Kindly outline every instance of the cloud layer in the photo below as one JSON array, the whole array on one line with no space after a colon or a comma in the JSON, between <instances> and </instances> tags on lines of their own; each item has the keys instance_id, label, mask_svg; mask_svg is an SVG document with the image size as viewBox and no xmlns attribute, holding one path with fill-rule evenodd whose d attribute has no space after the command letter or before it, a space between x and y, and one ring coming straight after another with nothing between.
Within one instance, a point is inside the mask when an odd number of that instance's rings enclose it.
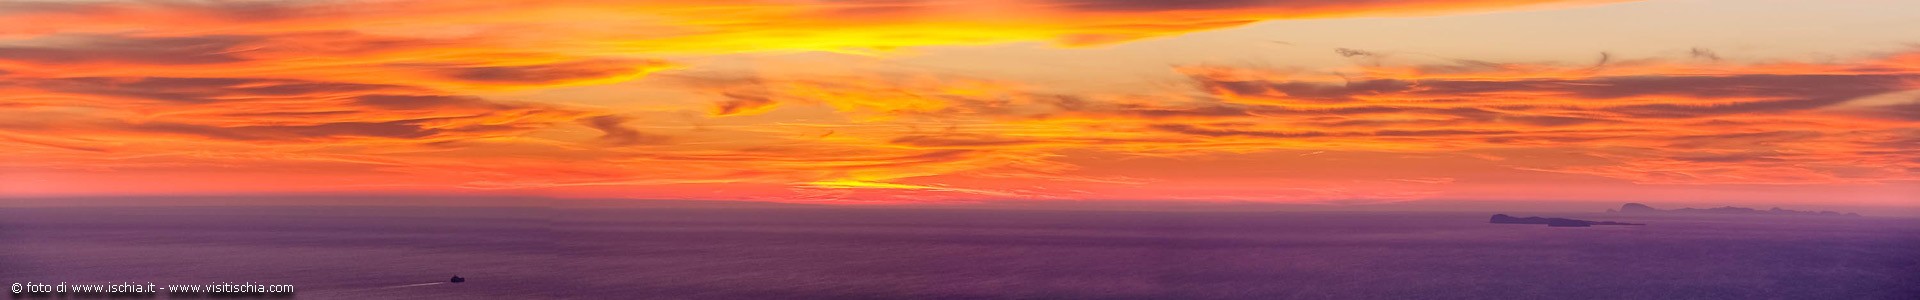
<instances>
[{"instance_id":1,"label":"cloud layer","mask_svg":"<svg viewBox=\"0 0 1920 300\"><path fill-rule=\"evenodd\" d=\"M1356 47L1325 47L1321 59L1353 62L1333 69L1214 62L1177 56L1163 74L1139 74L1162 85L1111 82L1112 89L1063 89L1043 80L924 68L861 69L860 64L892 66L902 48L1044 42L1069 51L1280 19L1419 16L1591 5L1618 1L984 1L311 1L13 1L1 5L0 35L0 145L0 195L315 192L517 193L601 197L897 202L1008 199L1132 199L1233 201L1390 201L1439 198L1578 199L1684 195L1688 189L1751 190L1792 197L1838 191L1869 191L1870 201L1897 202L1894 193L1920 179L1920 52L1897 49L1869 58L1810 61L1737 61L1730 51L1682 47L1673 55L1642 57L1608 54L1553 63L1446 58ZM750 60L809 51L862 54L804 67L763 67ZM1067 79L1110 80L1109 73Z\"/></svg>"}]
</instances>

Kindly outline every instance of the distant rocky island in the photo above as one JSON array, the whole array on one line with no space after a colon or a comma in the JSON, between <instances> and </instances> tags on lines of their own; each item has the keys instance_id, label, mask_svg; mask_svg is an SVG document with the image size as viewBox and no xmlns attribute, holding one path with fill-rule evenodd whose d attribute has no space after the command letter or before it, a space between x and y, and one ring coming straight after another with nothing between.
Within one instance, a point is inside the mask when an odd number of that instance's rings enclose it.
<instances>
[{"instance_id":1,"label":"distant rocky island","mask_svg":"<svg viewBox=\"0 0 1920 300\"><path fill-rule=\"evenodd\" d=\"M1609 209L1608 212L1613 213L1648 214L1713 214L1736 215L1791 215L1814 216L1836 216L1861 217L1856 213L1845 213L1829 211L1801 211L1781 209L1777 207L1767 210L1761 210L1749 208L1728 206L1724 207L1700 209L1696 208L1684 208L1667 210L1657 209L1641 203L1627 203L1617 210Z\"/></svg>"},{"instance_id":2,"label":"distant rocky island","mask_svg":"<svg viewBox=\"0 0 1920 300\"><path fill-rule=\"evenodd\" d=\"M1490 219L1490 223L1499 224L1542 224L1552 227L1588 227L1596 225L1643 225L1645 224L1628 223L1605 221L1594 221L1560 218L1527 217L1523 218L1515 217L1503 214L1495 214Z\"/></svg>"}]
</instances>

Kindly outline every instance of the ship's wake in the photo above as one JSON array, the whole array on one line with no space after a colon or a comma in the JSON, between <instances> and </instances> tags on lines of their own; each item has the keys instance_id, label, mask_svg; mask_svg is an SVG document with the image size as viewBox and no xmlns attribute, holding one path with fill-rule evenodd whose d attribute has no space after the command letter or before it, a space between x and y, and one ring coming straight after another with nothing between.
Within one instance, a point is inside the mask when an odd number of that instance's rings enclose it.
<instances>
[{"instance_id":1,"label":"ship's wake","mask_svg":"<svg viewBox=\"0 0 1920 300\"><path fill-rule=\"evenodd\" d=\"M412 284L402 285L383 287L378 289L384 289L403 288L412 287L427 286L443 284L447 284L449 282L433 282L431 283L426 283Z\"/></svg>"}]
</instances>

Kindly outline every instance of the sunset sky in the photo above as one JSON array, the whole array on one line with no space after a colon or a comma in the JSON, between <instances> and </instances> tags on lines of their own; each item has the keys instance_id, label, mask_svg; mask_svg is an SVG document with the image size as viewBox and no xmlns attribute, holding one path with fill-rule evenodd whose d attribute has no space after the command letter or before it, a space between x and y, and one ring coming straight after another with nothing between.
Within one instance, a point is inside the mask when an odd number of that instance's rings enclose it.
<instances>
[{"instance_id":1,"label":"sunset sky","mask_svg":"<svg viewBox=\"0 0 1920 300\"><path fill-rule=\"evenodd\" d=\"M854 204L1098 200L1313 203L1356 203L1451 199L1577 201L1622 200L1701 204L1829 204L1920 207L1920 4L1910 0L1671 0L1629 1L1471 0L1264 1L1034 0L928 1L904 0L546 0L26 1L0 3L0 197L280 194L510 195L576 198L680 199Z\"/></svg>"}]
</instances>

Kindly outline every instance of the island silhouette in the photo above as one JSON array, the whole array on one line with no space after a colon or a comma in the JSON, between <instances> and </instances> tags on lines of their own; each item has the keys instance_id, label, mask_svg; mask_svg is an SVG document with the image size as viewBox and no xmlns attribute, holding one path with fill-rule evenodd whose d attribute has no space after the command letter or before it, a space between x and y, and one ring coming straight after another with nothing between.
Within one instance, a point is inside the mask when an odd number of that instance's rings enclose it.
<instances>
[{"instance_id":1,"label":"island silhouette","mask_svg":"<svg viewBox=\"0 0 1920 300\"><path fill-rule=\"evenodd\" d=\"M1805 211L1789 210L1776 207L1766 210L1761 210L1750 208L1729 206L1703 209L1695 208L1685 208L1666 210L1659 209L1640 203L1627 203L1617 210L1609 209L1608 213L1651 214L1712 214L1735 215L1792 215L1815 216L1836 216L1861 217L1856 213L1845 213L1829 211Z\"/></svg>"},{"instance_id":2,"label":"island silhouette","mask_svg":"<svg viewBox=\"0 0 1920 300\"><path fill-rule=\"evenodd\" d=\"M1606 221L1595 221L1561 218L1527 217L1522 218L1510 216L1505 214L1494 214L1488 222L1496 224L1542 224L1552 227L1590 227L1596 225L1646 225L1644 224L1629 223Z\"/></svg>"}]
</instances>

